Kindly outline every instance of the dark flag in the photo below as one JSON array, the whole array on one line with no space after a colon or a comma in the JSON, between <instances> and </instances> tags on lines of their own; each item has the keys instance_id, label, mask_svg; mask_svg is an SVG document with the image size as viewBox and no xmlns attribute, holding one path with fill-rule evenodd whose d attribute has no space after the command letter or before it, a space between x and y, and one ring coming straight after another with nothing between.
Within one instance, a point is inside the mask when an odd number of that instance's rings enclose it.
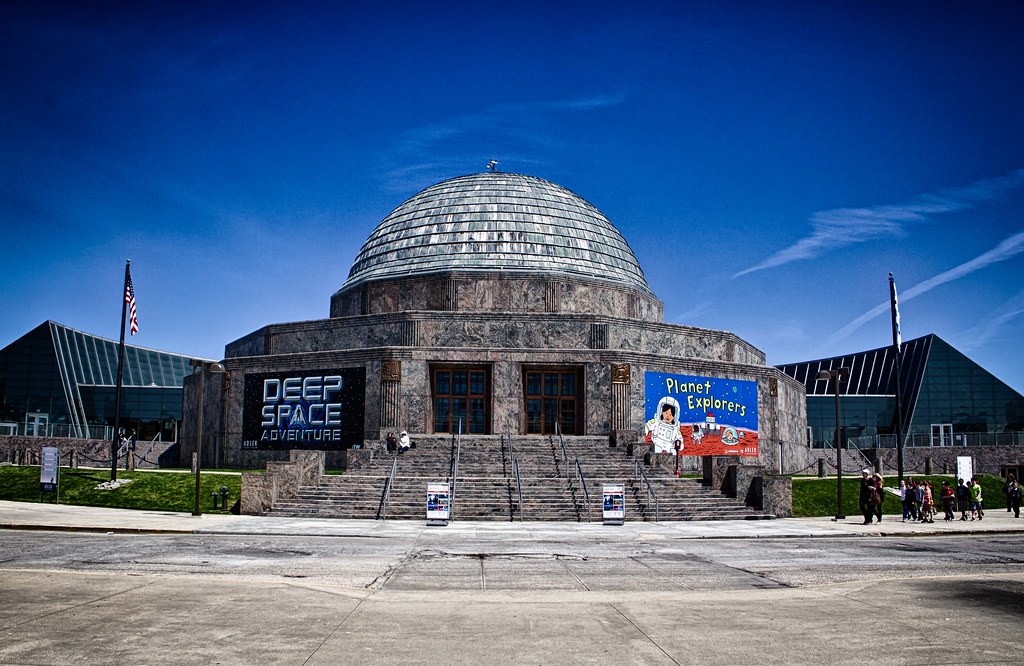
<instances>
[{"instance_id":1,"label":"dark flag","mask_svg":"<svg viewBox=\"0 0 1024 666\"><path fill-rule=\"evenodd\" d=\"M889 272L890 300L891 304L892 322L893 349L895 372L894 390L895 404L895 415L894 432L896 442L898 475L901 481L904 477L903 426L901 387L901 332L897 293L893 274Z\"/></svg>"},{"instance_id":2,"label":"dark flag","mask_svg":"<svg viewBox=\"0 0 1024 666\"><path fill-rule=\"evenodd\" d=\"M114 419L113 434L111 444L111 481L117 481L117 466L121 437L120 420L121 392L123 380L123 369L125 353L125 328L126 316L130 310L130 329L132 336L138 332L138 325L134 292L130 271L130 260L126 262L122 303L122 307L115 394Z\"/></svg>"},{"instance_id":3,"label":"dark flag","mask_svg":"<svg viewBox=\"0 0 1024 666\"><path fill-rule=\"evenodd\" d=\"M896 288L892 273L890 273L891 310L892 318L893 344L897 353L901 352L901 339L900 316L898 308L898 300Z\"/></svg>"},{"instance_id":4,"label":"dark flag","mask_svg":"<svg viewBox=\"0 0 1024 666\"><path fill-rule=\"evenodd\" d=\"M129 314L130 334L133 335L137 333L139 329L137 317L136 305L136 301L134 293L132 279L130 273L130 267L126 271L126 278L125 301L129 310Z\"/></svg>"}]
</instances>

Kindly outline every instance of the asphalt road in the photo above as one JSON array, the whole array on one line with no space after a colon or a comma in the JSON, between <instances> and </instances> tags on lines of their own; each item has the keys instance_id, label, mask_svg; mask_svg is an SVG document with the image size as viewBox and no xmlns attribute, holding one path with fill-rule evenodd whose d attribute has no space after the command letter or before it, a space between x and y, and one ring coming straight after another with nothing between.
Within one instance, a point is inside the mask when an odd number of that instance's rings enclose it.
<instances>
[{"instance_id":1,"label":"asphalt road","mask_svg":"<svg viewBox=\"0 0 1024 666\"><path fill-rule=\"evenodd\" d=\"M0 664L427 664L581 663L720 664L959 664L1024 663L1024 536L1015 534L954 536L602 541L590 539L453 538L441 532L403 538L206 534L143 535L0 530Z\"/></svg>"},{"instance_id":2,"label":"asphalt road","mask_svg":"<svg viewBox=\"0 0 1024 666\"><path fill-rule=\"evenodd\" d=\"M352 537L315 537L264 535L145 535L4 531L0 548L0 569L47 570L155 576L195 576L250 580L304 580L368 590L508 590L531 589L587 591L625 591L765 589L924 576L969 576L1024 572L1024 535L971 535L895 538L803 538L620 542L601 542L576 537L557 540L498 538L486 540Z\"/></svg>"}]
</instances>

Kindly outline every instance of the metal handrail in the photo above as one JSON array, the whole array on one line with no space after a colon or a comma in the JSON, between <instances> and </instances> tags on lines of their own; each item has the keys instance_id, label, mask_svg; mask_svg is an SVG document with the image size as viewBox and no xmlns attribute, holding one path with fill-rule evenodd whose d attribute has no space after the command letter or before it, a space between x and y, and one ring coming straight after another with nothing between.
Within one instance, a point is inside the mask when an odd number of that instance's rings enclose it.
<instances>
[{"instance_id":1,"label":"metal handrail","mask_svg":"<svg viewBox=\"0 0 1024 666\"><path fill-rule=\"evenodd\" d=\"M846 451L852 450L857 452L867 468L874 469L874 465L853 441L849 439L846 440L847 446L843 449ZM823 440L823 444L826 444L828 449L836 450L834 444L829 440Z\"/></svg>"},{"instance_id":2,"label":"metal handrail","mask_svg":"<svg viewBox=\"0 0 1024 666\"><path fill-rule=\"evenodd\" d=\"M518 506L519 508L520 523L524 521L523 512L523 497L521 480L518 462L514 458L512 462L512 467L516 482L519 502Z\"/></svg>"},{"instance_id":3,"label":"metal handrail","mask_svg":"<svg viewBox=\"0 0 1024 666\"><path fill-rule=\"evenodd\" d=\"M382 520L386 520L389 500L394 478L396 474L398 458L396 457L393 461L392 467L388 477L386 478L384 487L378 509L376 519Z\"/></svg>"},{"instance_id":4,"label":"metal handrail","mask_svg":"<svg viewBox=\"0 0 1024 666\"><path fill-rule=\"evenodd\" d=\"M577 456L575 460L575 465L578 479L582 490L583 490L584 500L587 512L587 516L588 522L591 522L591 504L590 499L581 465Z\"/></svg>"},{"instance_id":5,"label":"metal handrail","mask_svg":"<svg viewBox=\"0 0 1024 666\"><path fill-rule=\"evenodd\" d=\"M568 454L560 428L559 420L555 420L555 429L563 455L563 460L566 479L571 482L571 475L568 468Z\"/></svg>"},{"instance_id":6,"label":"metal handrail","mask_svg":"<svg viewBox=\"0 0 1024 666\"><path fill-rule=\"evenodd\" d=\"M648 498L648 507L653 496L655 511L655 522L660 522L660 512L658 498L649 479L641 466L639 461L635 461L635 478L641 481L646 486Z\"/></svg>"},{"instance_id":7,"label":"metal handrail","mask_svg":"<svg viewBox=\"0 0 1024 666\"><path fill-rule=\"evenodd\" d=\"M449 521L454 520L454 509L456 497L456 490L461 449L462 419L460 419L455 441L455 454L452 472L449 501Z\"/></svg>"}]
</instances>

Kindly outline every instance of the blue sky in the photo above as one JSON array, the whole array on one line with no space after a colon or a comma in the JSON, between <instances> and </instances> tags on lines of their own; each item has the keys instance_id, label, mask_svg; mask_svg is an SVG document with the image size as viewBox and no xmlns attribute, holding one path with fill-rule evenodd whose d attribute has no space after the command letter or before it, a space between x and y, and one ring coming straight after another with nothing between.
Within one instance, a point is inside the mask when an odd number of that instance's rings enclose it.
<instances>
[{"instance_id":1,"label":"blue sky","mask_svg":"<svg viewBox=\"0 0 1024 666\"><path fill-rule=\"evenodd\" d=\"M413 193L440 180L481 170L493 158L501 170L535 175L565 186L592 202L618 226L639 258L668 322L734 331L778 364L870 349L890 342L887 274L897 277L904 339L935 332L1019 391L1024 391L1024 241L1023 4L922 2L688 3L359 3L51 3L34 1L0 5L0 310L0 346L48 319L117 339L124 260L131 258L141 329L133 344L218 359L225 344L270 323L324 318L362 243L385 215Z\"/></svg>"}]
</instances>

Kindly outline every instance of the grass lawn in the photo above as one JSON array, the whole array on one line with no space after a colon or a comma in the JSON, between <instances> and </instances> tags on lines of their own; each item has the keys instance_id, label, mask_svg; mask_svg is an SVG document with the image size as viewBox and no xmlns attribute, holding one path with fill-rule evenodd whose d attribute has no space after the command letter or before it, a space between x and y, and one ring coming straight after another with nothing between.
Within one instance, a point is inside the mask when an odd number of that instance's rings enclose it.
<instances>
[{"instance_id":1,"label":"grass lawn","mask_svg":"<svg viewBox=\"0 0 1024 666\"><path fill-rule=\"evenodd\" d=\"M117 479L132 481L111 490L103 490L96 487L110 480L110 469L69 468L61 467L59 501L66 504L162 511L190 512L194 509L195 487L195 476L188 472L166 471L117 471ZM0 500L40 502L40 468L36 466L0 466ZM229 490L228 509L240 498L241 475L221 473L204 471L201 475L200 502L203 513L229 513L222 509L214 510L211 494L225 485ZM54 493L42 494L43 501L53 502L56 498Z\"/></svg>"}]
</instances>

